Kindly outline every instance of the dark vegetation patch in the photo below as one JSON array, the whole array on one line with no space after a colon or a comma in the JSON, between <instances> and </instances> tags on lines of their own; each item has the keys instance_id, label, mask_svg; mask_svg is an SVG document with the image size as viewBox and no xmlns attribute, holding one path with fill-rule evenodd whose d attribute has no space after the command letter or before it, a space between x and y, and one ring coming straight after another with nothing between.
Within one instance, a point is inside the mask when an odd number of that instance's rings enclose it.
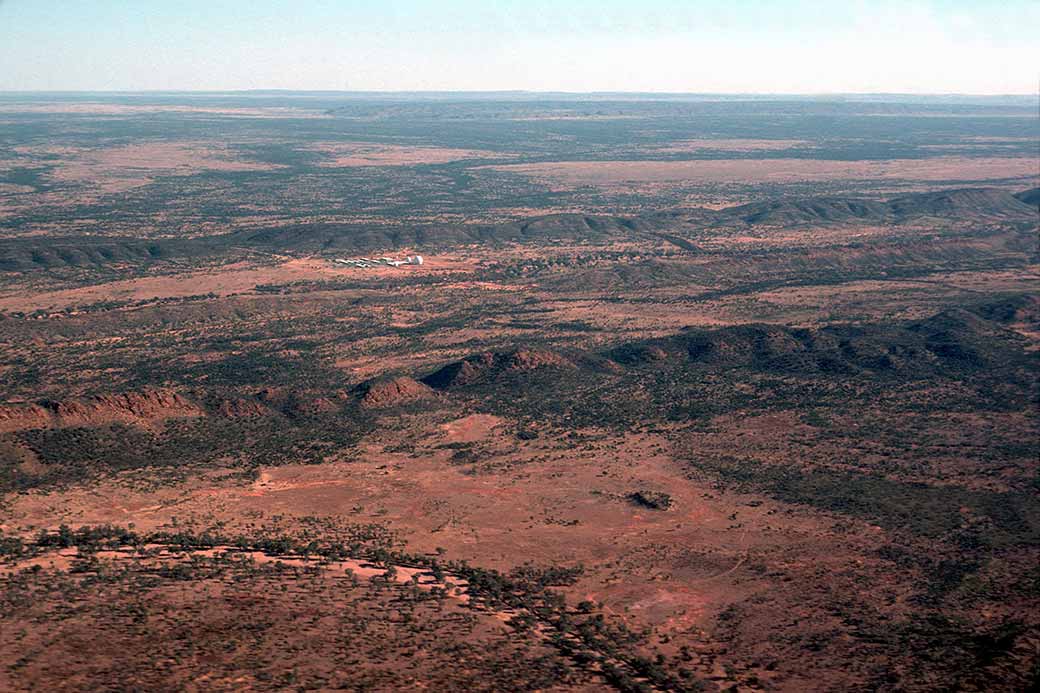
<instances>
[{"instance_id":1,"label":"dark vegetation patch","mask_svg":"<svg viewBox=\"0 0 1040 693\"><path fill-rule=\"evenodd\" d=\"M818 661L838 656L844 670L862 681L856 688L866 690L932 690L954 680L961 687L974 690L1028 690L1035 680L1037 672L1021 665L1038 634L1037 628L1020 616L1002 616L977 622L937 608L919 609L910 617L894 617L888 613L868 608L848 594L800 594L799 605L809 603L841 621L844 631L842 639L834 638L837 632L826 622L798 619L799 623L772 633L768 638L781 659L787 653L809 652ZM733 642L761 623L755 619L761 610L784 608L767 597L732 606L721 614L717 637ZM911 655L914 666L894 667L886 665L898 653ZM871 655L883 657L886 664L878 665ZM856 644L851 651L848 647L849 639Z\"/></svg>"},{"instance_id":2,"label":"dark vegetation patch","mask_svg":"<svg viewBox=\"0 0 1040 693\"><path fill-rule=\"evenodd\" d=\"M34 429L0 436L31 452L40 464L27 467L18 456L0 451L0 485L5 492L59 486L87 481L103 475L134 470L148 470L152 485L176 482L191 473L218 465L246 470L289 463L321 463L331 455L355 445L374 425L369 416L359 412L311 412L288 417L272 413L267 416L230 419L213 416L167 421L160 430L154 431L123 425L82 428Z\"/></svg>"},{"instance_id":3,"label":"dark vegetation patch","mask_svg":"<svg viewBox=\"0 0 1040 693\"><path fill-rule=\"evenodd\" d=\"M807 506L868 521L891 531L906 531L925 538L946 539L980 547L1004 548L1017 545L1037 545L1040 541L1040 506L1034 493L974 490L952 485L935 485L896 481L875 475L824 470L802 470L788 466L770 465L739 458L714 458L710 460L690 460L692 468L712 475L742 491L764 493L784 502Z\"/></svg>"},{"instance_id":4,"label":"dark vegetation patch","mask_svg":"<svg viewBox=\"0 0 1040 693\"><path fill-rule=\"evenodd\" d=\"M49 167L15 167L6 170L0 171L0 183L32 187L36 192L41 192L50 187L47 183L46 175L49 171Z\"/></svg>"}]
</instances>

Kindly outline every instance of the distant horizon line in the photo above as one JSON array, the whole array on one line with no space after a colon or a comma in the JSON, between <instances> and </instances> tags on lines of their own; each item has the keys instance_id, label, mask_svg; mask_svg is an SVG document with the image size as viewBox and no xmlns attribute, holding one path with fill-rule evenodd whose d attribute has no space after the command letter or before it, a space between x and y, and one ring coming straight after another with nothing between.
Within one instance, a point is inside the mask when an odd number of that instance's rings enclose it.
<instances>
[{"instance_id":1,"label":"distant horizon line","mask_svg":"<svg viewBox=\"0 0 1040 693\"><path fill-rule=\"evenodd\" d=\"M726 92L607 90L574 91L566 90L494 89L302 89L280 88L254 88L250 89L0 89L0 94L202 94L280 94L405 95L409 94L426 95L460 94L469 95L556 95L579 96L671 96L704 97L781 96L810 98L829 97L948 97L993 98L1040 98L1040 90L1033 92L1002 92L996 93L966 92L843 91L797 92L741 91Z\"/></svg>"}]
</instances>

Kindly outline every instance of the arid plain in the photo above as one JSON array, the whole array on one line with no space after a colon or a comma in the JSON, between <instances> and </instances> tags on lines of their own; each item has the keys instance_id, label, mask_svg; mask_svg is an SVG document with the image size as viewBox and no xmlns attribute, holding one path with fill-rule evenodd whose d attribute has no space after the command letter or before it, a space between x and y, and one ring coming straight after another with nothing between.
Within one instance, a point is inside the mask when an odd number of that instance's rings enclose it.
<instances>
[{"instance_id":1,"label":"arid plain","mask_svg":"<svg viewBox=\"0 0 1040 693\"><path fill-rule=\"evenodd\" d=\"M1040 123L1032 104L1013 101L943 102L542 99L232 95L0 96L0 586L0 688L14 690L875 690L1023 690L1036 683L1040 650L1037 357L1040 352L1040 267L1037 244ZM423 265L355 267L341 260L418 255Z\"/></svg>"}]
</instances>

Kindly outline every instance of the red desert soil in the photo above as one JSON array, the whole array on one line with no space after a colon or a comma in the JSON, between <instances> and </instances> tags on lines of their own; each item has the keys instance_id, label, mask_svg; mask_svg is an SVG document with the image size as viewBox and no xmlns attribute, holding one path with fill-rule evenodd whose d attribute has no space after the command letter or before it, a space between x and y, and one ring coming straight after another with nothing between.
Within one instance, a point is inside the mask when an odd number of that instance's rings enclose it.
<instances>
[{"instance_id":1,"label":"red desert soil","mask_svg":"<svg viewBox=\"0 0 1040 693\"><path fill-rule=\"evenodd\" d=\"M134 521L140 529L156 528L176 517L219 517L235 524L258 514L306 514L335 516L355 507L355 519L377 518L406 533L411 548L424 551L447 547L453 555L504 569L527 560L545 563L585 561L595 573L611 574L614 561L632 562L631 573L621 582L601 575L583 582L585 591L597 583L600 597L609 597L614 609L649 609L648 597L693 580L698 590L678 590L689 598L669 597L658 618L669 620L686 613L685 623L719 606L716 600L728 586L718 580L731 575L751 547L780 544L827 529L817 521L786 516L782 528L771 521L772 503L749 506L738 497L720 497L709 487L694 484L682 487L673 482L684 473L659 447L664 440L652 435L595 438L596 443L575 448L568 442L549 440L516 444L497 417L478 414L441 424L421 441L421 456L385 452L381 446L368 445L357 459L320 465L289 465L265 469L255 483L245 486L210 481L204 476L146 493L132 492L116 481L49 494L30 493L12 499L6 527ZM452 450L442 448L446 442L475 444L486 461L511 471L475 475L448 463ZM676 547L699 546L702 568L666 567L668 552L641 567L638 557L657 541ZM625 501L625 493L642 487L672 489L675 508L666 512L642 509ZM649 594L635 585L658 582ZM736 510L745 526L727 519Z\"/></svg>"},{"instance_id":2,"label":"red desert soil","mask_svg":"<svg viewBox=\"0 0 1040 693\"><path fill-rule=\"evenodd\" d=\"M63 549L17 565L40 579L33 598L19 600L6 621L15 637L0 640L0 658L19 664L0 670L0 690L222 690L507 690L511 684L529 691L529 667L553 650L545 646L549 633L533 627L520 640L505 623L516 614L471 603L468 582L449 572L435 573L395 564L392 571L350 559L325 562L221 546L188 554L161 543L134 550L122 549L83 553ZM91 585L76 568L85 564L118 578ZM603 690L594 677L582 677L575 690ZM140 574L163 577L138 581ZM7 584L20 584L17 574Z\"/></svg>"},{"instance_id":3,"label":"red desert soil","mask_svg":"<svg viewBox=\"0 0 1040 693\"><path fill-rule=\"evenodd\" d=\"M545 180L566 188L580 186L683 181L701 183L745 183L813 181L862 179L912 179L922 181L969 181L1037 176L1040 160L1030 157L991 157L987 158L939 157L919 160L844 161L797 159L743 159L676 161L601 161L495 165L489 168L521 174Z\"/></svg>"},{"instance_id":4,"label":"red desert soil","mask_svg":"<svg viewBox=\"0 0 1040 693\"><path fill-rule=\"evenodd\" d=\"M373 440L351 461L266 468L255 483L244 486L204 475L150 492L133 491L115 480L45 495L32 492L12 498L3 529L132 522L142 531L165 526L177 518L182 522L227 522L228 532L264 517L349 517L354 522L378 521L400 532L412 551L433 552L440 546L447 556L506 571L530 560L540 565L584 563L587 573L568 591L570 600L602 600L606 612L660 628L662 634L716 649L702 630L729 604L775 588L769 580L747 567L752 563L783 561L796 555L800 564L786 563L786 570L815 572L844 566L876 541L835 532L829 519L782 507L766 499L720 493L710 485L688 480L684 470L664 451L665 440L655 435L632 435L621 438L583 431L589 442L577 446L573 439L517 442L496 417L476 414L439 425L418 440L415 454L389 452ZM674 505L667 512L638 507L626 499L634 489L669 489ZM452 463L447 442L471 444L481 462L499 471L475 473Z\"/></svg>"}]
</instances>

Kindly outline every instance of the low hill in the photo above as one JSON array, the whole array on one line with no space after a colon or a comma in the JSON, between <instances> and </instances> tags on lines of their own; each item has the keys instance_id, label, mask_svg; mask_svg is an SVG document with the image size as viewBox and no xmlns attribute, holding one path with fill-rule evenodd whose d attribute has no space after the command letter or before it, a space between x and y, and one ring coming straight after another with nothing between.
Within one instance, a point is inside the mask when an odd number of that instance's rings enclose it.
<instances>
[{"instance_id":1,"label":"low hill","mask_svg":"<svg viewBox=\"0 0 1040 693\"><path fill-rule=\"evenodd\" d=\"M224 244L202 239L197 240L157 239L151 240L128 238L84 237L58 237L54 238L35 236L22 239L0 239L0 271L19 272L69 267L78 268L92 268L122 265L140 265L188 257L199 257L224 250Z\"/></svg>"},{"instance_id":2,"label":"low hill","mask_svg":"<svg viewBox=\"0 0 1040 693\"><path fill-rule=\"evenodd\" d=\"M1040 187L1015 194L1015 197L1022 202L1033 207L1040 207Z\"/></svg>"},{"instance_id":3,"label":"low hill","mask_svg":"<svg viewBox=\"0 0 1040 693\"><path fill-rule=\"evenodd\" d=\"M853 223L888 224L924 219L957 222L1009 222L1021 224L1036 221L1037 189L1014 195L998 189L969 188L906 195L885 201L851 197L835 197L765 201L718 210L697 209L632 217L555 214L496 224L453 224L410 226L358 224L304 223L242 231L196 239L150 239L86 237L0 239L0 271L17 272L63 268L93 268L126 265L140 266L164 261L228 256L236 252L323 253L359 254L400 248L445 249L466 245L539 244L551 241L605 243L623 240L667 240L689 251L697 248L683 235L706 226L717 228L755 226L797 227Z\"/></svg>"},{"instance_id":4,"label":"low hill","mask_svg":"<svg viewBox=\"0 0 1040 693\"><path fill-rule=\"evenodd\" d=\"M446 389L486 381L498 374L507 373L516 373L547 368L575 370L577 366L573 360L558 352L538 349L520 349L509 352L484 352L447 365L423 378L422 382L431 387L438 389Z\"/></svg>"},{"instance_id":5,"label":"low hill","mask_svg":"<svg viewBox=\"0 0 1040 693\"><path fill-rule=\"evenodd\" d=\"M1003 190L988 188L967 188L954 190L917 193L896 198L888 201L887 206L893 216L898 219L904 219L925 216L967 219L990 218L1020 219L1027 220L1036 215L1027 203L1014 195Z\"/></svg>"},{"instance_id":6,"label":"low hill","mask_svg":"<svg viewBox=\"0 0 1040 693\"><path fill-rule=\"evenodd\" d=\"M913 193L884 201L847 197L827 197L802 200L794 199L753 203L721 210L720 216L727 221L737 221L751 225L785 226L810 224L819 225L854 222L881 223L897 223L925 217L933 217L960 221L1001 219L1012 221L1027 221L1036 215L1027 200L1034 191L1023 192L1025 199L1000 189L990 188L966 188L962 189Z\"/></svg>"},{"instance_id":7,"label":"low hill","mask_svg":"<svg viewBox=\"0 0 1040 693\"><path fill-rule=\"evenodd\" d=\"M874 221L885 218L889 215L889 208L881 202L862 199L844 198L819 198L806 200L782 200L747 204L723 210L726 218L739 220L752 225L770 225L783 226L794 224L846 222L852 220L865 220Z\"/></svg>"},{"instance_id":8,"label":"low hill","mask_svg":"<svg viewBox=\"0 0 1040 693\"><path fill-rule=\"evenodd\" d=\"M1033 323L1040 324L1040 297L1033 294L1014 294L1007 297L985 302L973 308L974 312L989 320L1006 324L1013 323Z\"/></svg>"},{"instance_id":9,"label":"low hill","mask_svg":"<svg viewBox=\"0 0 1040 693\"><path fill-rule=\"evenodd\" d=\"M403 376L390 379L378 379L366 382L358 386L354 393L359 399L361 406L369 408L381 408L398 406L426 398L432 394L430 387L409 377Z\"/></svg>"},{"instance_id":10,"label":"low hill","mask_svg":"<svg viewBox=\"0 0 1040 693\"><path fill-rule=\"evenodd\" d=\"M892 324L839 324L809 329L767 324L746 324L713 329L688 329L671 336L622 344L602 353L562 352L539 349L481 353L447 364L421 380L429 386L444 390L491 387L505 374L522 376L531 372L555 371L561 380L578 378L591 382L620 373L660 369L677 369L672 380L693 382L706 373L721 373L736 369L781 375L785 374L825 378L858 375L873 377L917 378L929 376L957 376L1025 365L1028 358L1023 350L1023 338L1002 325L965 309L950 309L920 321ZM552 381L538 377L539 386Z\"/></svg>"},{"instance_id":11,"label":"low hill","mask_svg":"<svg viewBox=\"0 0 1040 693\"><path fill-rule=\"evenodd\" d=\"M35 403L0 405L0 432L6 432L30 429L102 426L118 423L141 425L151 425L168 419L204 416L206 412L203 407L178 392L162 389L146 389L141 391L58 401L46 401Z\"/></svg>"}]
</instances>

